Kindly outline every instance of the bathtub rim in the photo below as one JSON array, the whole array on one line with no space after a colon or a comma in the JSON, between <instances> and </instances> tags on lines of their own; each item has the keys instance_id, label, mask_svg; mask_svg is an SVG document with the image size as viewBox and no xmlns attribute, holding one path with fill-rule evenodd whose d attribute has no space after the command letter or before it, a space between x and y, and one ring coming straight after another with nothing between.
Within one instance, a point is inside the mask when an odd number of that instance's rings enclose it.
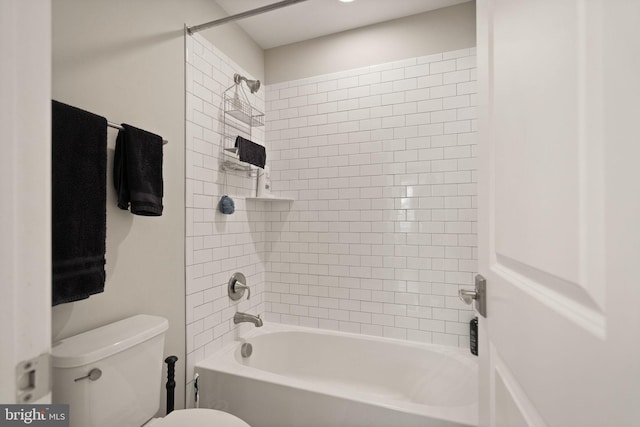
<instances>
[{"instance_id":1,"label":"bathtub rim","mask_svg":"<svg viewBox=\"0 0 640 427\"><path fill-rule=\"evenodd\" d=\"M239 363L236 359L236 355L242 343L256 336L281 332L288 332L295 331L315 334L334 335L362 340L397 344L401 346L425 349L451 356L462 363L467 365L477 373L478 365L478 360L465 349L429 343L425 343L332 330L269 322L265 322L263 327L251 329L247 331L237 333L235 340L228 343L208 357L196 363L194 367L196 372L200 369L236 376L266 383L270 383L343 399L350 401L372 405L392 410L409 413L414 415L439 418L447 421L474 426L478 424L478 402L462 405L440 406L416 403L402 400L383 400L373 393L348 391L344 392L337 387L333 387L322 384L315 384L309 381L267 371Z\"/></svg>"}]
</instances>

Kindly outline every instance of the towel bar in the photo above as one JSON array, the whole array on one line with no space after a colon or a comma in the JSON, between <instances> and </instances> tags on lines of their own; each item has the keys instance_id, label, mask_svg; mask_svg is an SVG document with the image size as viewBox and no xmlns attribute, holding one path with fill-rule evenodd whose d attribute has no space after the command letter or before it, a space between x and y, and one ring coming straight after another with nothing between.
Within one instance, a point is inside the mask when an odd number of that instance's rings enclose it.
<instances>
[{"instance_id":1,"label":"towel bar","mask_svg":"<svg viewBox=\"0 0 640 427\"><path fill-rule=\"evenodd\" d=\"M114 128L120 130L124 130L124 129L121 125L114 123L110 121L107 121L108 128L109 127ZM168 141L164 139L163 140L163 145L169 144L168 143Z\"/></svg>"}]
</instances>

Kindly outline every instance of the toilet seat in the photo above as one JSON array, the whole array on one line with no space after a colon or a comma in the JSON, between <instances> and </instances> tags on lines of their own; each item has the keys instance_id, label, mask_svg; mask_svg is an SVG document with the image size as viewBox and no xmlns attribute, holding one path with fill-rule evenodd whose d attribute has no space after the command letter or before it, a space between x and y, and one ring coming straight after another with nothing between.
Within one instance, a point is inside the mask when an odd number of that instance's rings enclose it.
<instances>
[{"instance_id":1,"label":"toilet seat","mask_svg":"<svg viewBox=\"0 0 640 427\"><path fill-rule=\"evenodd\" d=\"M239 418L228 413L218 410L198 408L191 409L175 410L162 419L153 420L148 426L159 427L209 427L213 426L226 427L251 427Z\"/></svg>"}]
</instances>

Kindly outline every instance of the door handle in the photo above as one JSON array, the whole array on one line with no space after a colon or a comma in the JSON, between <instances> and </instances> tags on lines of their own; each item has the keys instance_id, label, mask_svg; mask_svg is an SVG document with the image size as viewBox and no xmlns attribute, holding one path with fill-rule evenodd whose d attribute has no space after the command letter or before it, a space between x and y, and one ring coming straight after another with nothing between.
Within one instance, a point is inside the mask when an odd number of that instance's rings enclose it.
<instances>
[{"instance_id":1,"label":"door handle","mask_svg":"<svg viewBox=\"0 0 640 427\"><path fill-rule=\"evenodd\" d=\"M473 290L461 289L458 293L460 299L467 304L471 304L473 300L477 299L478 294L477 291Z\"/></svg>"},{"instance_id":2,"label":"door handle","mask_svg":"<svg viewBox=\"0 0 640 427\"><path fill-rule=\"evenodd\" d=\"M482 275L478 274L475 277L475 290L460 289L458 293L459 298L466 304L471 304L475 299L475 308L478 312L478 313L484 317L486 317L486 279Z\"/></svg>"}]
</instances>

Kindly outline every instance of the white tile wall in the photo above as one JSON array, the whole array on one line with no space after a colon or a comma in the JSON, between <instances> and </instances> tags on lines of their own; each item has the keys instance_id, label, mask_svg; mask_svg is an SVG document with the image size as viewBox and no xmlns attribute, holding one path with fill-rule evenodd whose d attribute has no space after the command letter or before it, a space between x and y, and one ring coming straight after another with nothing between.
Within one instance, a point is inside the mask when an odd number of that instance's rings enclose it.
<instances>
[{"instance_id":1,"label":"white tile wall","mask_svg":"<svg viewBox=\"0 0 640 427\"><path fill-rule=\"evenodd\" d=\"M265 314L266 320L468 347L468 322L474 314L456 298L458 288L471 286L476 266L476 232L475 49L467 49L269 86L250 98L253 105L266 112L266 129L257 129L251 139L266 145L274 192L294 197L296 202L267 203L246 198L255 192L255 179L242 172L227 172L221 172L221 97L235 73L251 76L199 35L187 39L186 90L186 206L187 380L192 379L193 365L235 338L238 329L231 320L236 311ZM234 271L243 271L252 290L251 301L231 302L226 294L227 281ZM232 195L237 206L234 215L222 215L216 208L222 194Z\"/></svg>"},{"instance_id":2,"label":"white tile wall","mask_svg":"<svg viewBox=\"0 0 640 427\"><path fill-rule=\"evenodd\" d=\"M272 191L295 198L294 204L267 206L265 243L267 253L265 306L267 320L458 346L468 346L468 323L474 313L456 298L459 287L470 287L477 267L476 238L476 86L475 49L465 49L268 86L266 92L268 161L272 170Z\"/></svg>"},{"instance_id":3,"label":"white tile wall","mask_svg":"<svg viewBox=\"0 0 640 427\"><path fill-rule=\"evenodd\" d=\"M265 281L265 203L245 198L255 193L255 177L250 177L244 172L224 172L219 168L223 154L221 143L222 92L232 85L234 73L251 76L199 35L187 37L186 90L186 294L187 383L193 378L193 365L235 338L238 327L231 321L235 312L242 311L257 314L264 312L263 294ZM234 302L227 297L227 285L230 277L236 270L244 273L251 288L251 299ZM223 194L230 194L235 202L235 214L225 216L216 208ZM249 95L253 106L264 112L265 101L262 93ZM264 144L264 128L254 128L252 141Z\"/></svg>"}]
</instances>

